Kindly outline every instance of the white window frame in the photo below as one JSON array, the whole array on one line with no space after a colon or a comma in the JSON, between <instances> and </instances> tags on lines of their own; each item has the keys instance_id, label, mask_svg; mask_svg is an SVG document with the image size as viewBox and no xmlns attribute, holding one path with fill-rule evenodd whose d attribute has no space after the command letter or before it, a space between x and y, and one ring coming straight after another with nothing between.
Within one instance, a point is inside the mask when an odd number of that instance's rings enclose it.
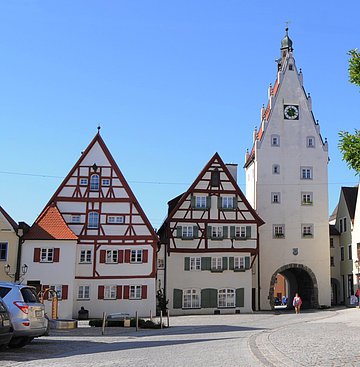
<instances>
[{"instance_id":1,"label":"white window frame","mask_svg":"<svg viewBox=\"0 0 360 367\"><path fill-rule=\"evenodd\" d=\"M40 262L45 263L52 263L54 260L54 248L41 248L40 251Z\"/></svg>"},{"instance_id":2,"label":"white window frame","mask_svg":"<svg viewBox=\"0 0 360 367\"><path fill-rule=\"evenodd\" d=\"M87 186L88 184L88 178L80 178L79 182L80 186Z\"/></svg>"},{"instance_id":3,"label":"white window frame","mask_svg":"<svg viewBox=\"0 0 360 367\"><path fill-rule=\"evenodd\" d=\"M190 271L200 271L201 269L201 257L190 257L190 268L189 266Z\"/></svg>"},{"instance_id":4,"label":"white window frame","mask_svg":"<svg viewBox=\"0 0 360 367\"><path fill-rule=\"evenodd\" d=\"M186 239L190 239L194 237L194 230L193 226L184 225L183 227L182 225L182 238Z\"/></svg>"},{"instance_id":5,"label":"white window frame","mask_svg":"<svg viewBox=\"0 0 360 367\"><path fill-rule=\"evenodd\" d=\"M302 224L301 227L301 232L302 238L313 238L314 234L314 228L313 224Z\"/></svg>"},{"instance_id":6,"label":"white window frame","mask_svg":"<svg viewBox=\"0 0 360 367\"><path fill-rule=\"evenodd\" d=\"M142 286L140 285L131 285L129 288L129 299L142 299Z\"/></svg>"},{"instance_id":7,"label":"white window frame","mask_svg":"<svg viewBox=\"0 0 360 367\"><path fill-rule=\"evenodd\" d=\"M92 174L90 178L90 191L99 191L100 187L100 178L99 174Z\"/></svg>"},{"instance_id":8,"label":"white window frame","mask_svg":"<svg viewBox=\"0 0 360 367\"><path fill-rule=\"evenodd\" d=\"M57 285L49 285L49 289L50 289L54 290L57 294L57 299L60 300L62 299L62 285L55 284ZM53 296L52 292L48 292L48 300L52 300Z\"/></svg>"},{"instance_id":9,"label":"white window frame","mask_svg":"<svg viewBox=\"0 0 360 367\"><path fill-rule=\"evenodd\" d=\"M103 178L101 181L102 186L107 187L109 187L111 182L112 181L108 178Z\"/></svg>"},{"instance_id":10,"label":"white window frame","mask_svg":"<svg viewBox=\"0 0 360 367\"><path fill-rule=\"evenodd\" d=\"M8 257L8 251L9 245L8 247L8 242L3 241L1 242L0 243L0 254L1 258L0 256L0 261L7 261ZM5 254L5 256L2 256L2 254Z\"/></svg>"},{"instance_id":11,"label":"white window frame","mask_svg":"<svg viewBox=\"0 0 360 367\"><path fill-rule=\"evenodd\" d=\"M235 226L235 238L246 238L246 226Z\"/></svg>"},{"instance_id":12,"label":"white window frame","mask_svg":"<svg viewBox=\"0 0 360 367\"><path fill-rule=\"evenodd\" d=\"M130 254L130 263L142 263L143 261L143 250L141 249L131 249Z\"/></svg>"},{"instance_id":13,"label":"white window frame","mask_svg":"<svg viewBox=\"0 0 360 367\"><path fill-rule=\"evenodd\" d=\"M305 180L312 180L313 178L313 167L309 166L302 166L300 169L300 179Z\"/></svg>"},{"instance_id":14,"label":"white window frame","mask_svg":"<svg viewBox=\"0 0 360 367\"><path fill-rule=\"evenodd\" d=\"M234 209L234 199L235 198L231 197L223 196L225 197L221 197L221 204L222 209Z\"/></svg>"},{"instance_id":15,"label":"white window frame","mask_svg":"<svg viewBox=\"0 0 360 367\"><path fill-rule=\"evenodd\" d=\"M104 299L107 300L112 300L117 299L117 290L116 285L105 285L104 288Z\"/></svg>"},{"instance_id":16,"label":"white window frame","mask_svg":"<svg viewBox=\"0 0 360 367\"><path fill-rule=\"evenodd\" d=\"M81 248L80 253L79 263L83 263L90 264L92 263L92 250L90 249L82 249Z\"/></svg>"},{"instance_id":17,"label":"white window frame","mask_svg":"<svg viewBox=\"0 0 360 367\"><path fill-rule=\"evenodd\" d=\"M245 256L235 256L234 259L234 270L244 270L245 268Z\"/></svg>"},{"instance_id":18,"label":"white window frame","mask_svg":"<svg viewBox=\"0 0 360 367\"><path fill-rule=\"evenodd\" d=\"M273 238L285 238L285 225L283 224L274 224L273 227Z\"/></svg>"},{"instance_id":19,"label":"white window frame","mask_svg":"<svg viewBox=\"0 0 360 367\"><path fill-rule=\"evenodd\" d=\"M280 136L276 134L272 134L274 135L271 135L271 146L279 147L280 145Z\"/></svg>"},{"instance_id":20,"label":"white window frame","mask_svg":"<svg viewBox=\"0 0 360 367\"><path fill-rule=\"evenodd\" d=\"M223 237L223 226L212 226L211 229L211 238L214 239L222 239Z\"/></svg>"},{"instance_id":21,"label":"white window frame","mask_svg":"<svg viewBox=\"0 0 360 367\"><path fill-rule=\"evenodd\" d=\"M100 216L98 212L94 211L88 213L88 223L87 228L90 229L98 229L99 227ZM95 220L96 217L96 222Z\"/></svg>"},{"instance_id":22,"label":"white window frame","mask_svg":"<svg viewBox=\"0 0 360 367\"><path fill-rule=\"evenodd\" d=\"M195 208L198 209L206 209L207 207L207 196L195 196Z\"/></svg>"},{"instance_id":23,"label":"white window frame","mask_svg":"<svg viewBox=\"0 0 360 367\"><path fill-rule=\"evenodd\" d=\"M279 192L272 192L271 195L271 203L276 204L280 204L281 202L281 193Z\"/></svg>"},{"instance_id":24,"label":"white window frame","mask_svg":"<svg viewBox=\"0 0 360 367\"><path fill-rule=\"evenodd\" d=\"M184 289L183 292L183 300L182 305L184 309L192 309L201 308L201 294L200 290L196 289L192 288L194 289Z\"/></svg>"},{"instance_id":25,"label":"white window frame","mask_svg":"<svg viewBox=\"0 0 360 367\"><path fill-rule=\"evenodd\" d=\"M235 289L231 288L224 288L218 290L218 307L221 308L234 308L236 304L236 298Z\"/></svg>"},{"instance_id":26,"label":"white window frame","mask_svg":"<svg viewBox=\"0 0 360 367\"><path fill-rule=\"evenodd\" d=\"M117 264L118 262L118 250L110 249L108 249L106 250L105 263L110 264Z\"/></svg>"},{"instance_id":27,"label":"white window frame","mask_svg":"<svg viewBox=\"0 0 360 367\"><path fill-rule=\"evenodd\" d=\"M301 205L313 205L313 193L311 192L301 192Z\"/></svg>"},{"instance_id":28,"label":"white window frame","mask_svg":"<svg viewBox=\"0 0 360 367\"><path fill-rule=\"evenodd\" d=\"M223 258L221 257L212 257L211 260L211 270L223 270Z\"/></svg>"},{"instance_id":29,"label":"white window frame","mask_svg":"<svg viewBox=\"0 0 360 367\"><path fill-rule=\"evenodd\" d=\"M80 300L89 300L90 298L90 286L88 285L80 285L78 288L78 295L77 299Z\"/></svg>"},{"instance_id":30,"label":"white window frame","mask_svg":"<svg viewBox=\"0 0 360 367\"><path fill-rule=\"evenodd\" d=\"M307 137L306 138L306 147L309 148L315 148L315 137L313 136L309 136Z\"/></svg>"},{"instance_id":31,"label":"white window frame","mask_svg":"<svg viewBox=\"0 0 360 367\"><path fill-rule=\"evenodd\" d=\"M272 173L275 174L280 174L280 165L278 164L273 164L272 169Z\"/></svg>"},{"instance_id":32,"label":"white window frame","mask_svg":"<svg viewBox=\"0 0 360 367\"><path fill-rule=\"evenodd\" d=\"M107 219L107 223L110 224L124 224L125 220L124 216L110 215L108 215Z\"/></svg>"}]
</instances>

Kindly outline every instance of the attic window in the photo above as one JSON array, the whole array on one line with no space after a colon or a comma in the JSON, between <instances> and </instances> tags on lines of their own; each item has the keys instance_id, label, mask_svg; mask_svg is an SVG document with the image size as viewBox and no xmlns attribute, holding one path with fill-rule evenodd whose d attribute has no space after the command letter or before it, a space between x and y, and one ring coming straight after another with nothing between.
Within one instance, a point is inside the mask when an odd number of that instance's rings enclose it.
<instances>
[{"instance_id":1,"label":"attic window","mask_svg":"<svg viewBox=\"0 0 360 367\"><path fill-rule=\"evenodd\" d=\"M211 176L210 185L214 187L219 187L220 185L220 173L218 169L217 168L211 172Z\"/></svg>"},{"instance_id":2,"label":"attic window","mask_svg":"<svg viewBox=\"0 0 360 367\"><path fill-rule=\"evenodd\" d=\"M289 70L292 71L293 69L293 65L291 64L289 64Z\"/></svg>"}]
</instances>

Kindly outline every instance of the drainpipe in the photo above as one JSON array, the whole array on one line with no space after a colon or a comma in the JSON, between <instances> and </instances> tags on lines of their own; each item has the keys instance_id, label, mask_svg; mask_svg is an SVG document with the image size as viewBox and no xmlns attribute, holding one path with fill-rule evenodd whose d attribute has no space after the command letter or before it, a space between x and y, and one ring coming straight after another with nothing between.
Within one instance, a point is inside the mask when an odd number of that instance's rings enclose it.
<instances>
[{"instance_id":1,"label":"drainpipe","mask_svg":"<svg viewBox=\"0 0 360 367\"><path fill-rule=\"evenodd\" d=\"M257 239L258 257L258 272L257 270L258 276L258 280L257 278L258 284L258 309L260 312L260 303L261 305L260 298L260 254L259 237L259 229L257 225Z\"/></svg>"}]
</instances>

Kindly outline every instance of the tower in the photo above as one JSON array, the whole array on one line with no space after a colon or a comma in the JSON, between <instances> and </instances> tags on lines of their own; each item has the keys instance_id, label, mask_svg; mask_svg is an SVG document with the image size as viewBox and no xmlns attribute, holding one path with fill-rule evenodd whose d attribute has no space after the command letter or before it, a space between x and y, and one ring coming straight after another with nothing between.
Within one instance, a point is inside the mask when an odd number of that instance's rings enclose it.
<instances>
[{"instance_id":1,"label":"tower","mask_svg":"<svg viewBox=\"0 0 360 367\"><path fill-rule=\"evenodd\" d=\"M268 92L268 105L261 108L261 126L254 132L251 152L247 152L245 160L246 180L246 196L259 215L266 222L259 230L260 237L259 256L257 265L258 287L258 308L267 309L274 307L274 291L277 273L283 275L287 281L289 299L298 291L303 299L303 306L312 308L330 304L329 236L328 223L328 144L321 137L319 124L314 118L310 94L306 94L303 84L303 73L297 69L293 52L293 44L286 28L286 34L281 43L281 55L277 62L277 76L274 86L270 85Z\"/></svg>"}]
</instances>

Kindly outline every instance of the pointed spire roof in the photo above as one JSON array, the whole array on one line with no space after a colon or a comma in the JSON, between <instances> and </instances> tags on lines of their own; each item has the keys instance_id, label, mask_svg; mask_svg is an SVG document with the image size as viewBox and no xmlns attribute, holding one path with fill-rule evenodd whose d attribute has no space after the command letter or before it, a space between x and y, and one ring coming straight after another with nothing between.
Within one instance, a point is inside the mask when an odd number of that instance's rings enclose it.
<instances>
[{"instance_id":1,"label":"pointed spire roof","mask_svg":"<svg viewBox=\"0 0 360 367\"><path fill-rule=\"evenodd\" d=\"M293 51L292 44L293 46L293 43L291 39L289 38L288 33L288 28L285 29L286 33L285 37L282 39L281 44L281 50L286 49L290 50L288 51Z\"/></svg>"}]
</instances>

